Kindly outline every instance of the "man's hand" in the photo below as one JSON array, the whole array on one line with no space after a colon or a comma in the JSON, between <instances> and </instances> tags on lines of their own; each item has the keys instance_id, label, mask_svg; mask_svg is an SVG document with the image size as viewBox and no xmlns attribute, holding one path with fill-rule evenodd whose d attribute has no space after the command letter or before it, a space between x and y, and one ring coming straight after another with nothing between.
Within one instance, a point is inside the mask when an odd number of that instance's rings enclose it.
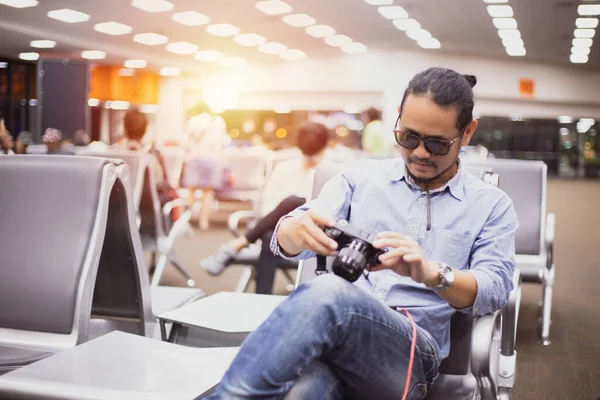
<instances>
[{"instance_id":1,"label":"man's hand","mask_svg":"<svg viewBox=\"0 0 600 400\"><path fill-rule=\"evenodd\" d=\"M424 283L430 286L434 286L440 284L439 267L437 263L430 262L425 259L419 244L415 241L397 232L382 232L378 234L378 239L373 242L374 247L379 249L384 248L389 248L387 252L378 257L382 264L372 268L371 271L376 271L384 269L390 269L400 275L409 277L418 283Z\"/></svg>"},{"instance_id":2,"label":"man's hand","mask_svg":"<svg viewBox=\"0 0 600 400\"><path fill-rule=\"evenodd\" d=\"M289 217L283 220L280 225L277 234L277 239L280 246L284 250L289 254L297 254L304 250L309 250L322 255L331 256L336 253L337 243L326 235L322 229L325 225L331 227L335 225L335 221L331 218L321 216L309 210L300 217Z\"/></svg>"}]
</instances>

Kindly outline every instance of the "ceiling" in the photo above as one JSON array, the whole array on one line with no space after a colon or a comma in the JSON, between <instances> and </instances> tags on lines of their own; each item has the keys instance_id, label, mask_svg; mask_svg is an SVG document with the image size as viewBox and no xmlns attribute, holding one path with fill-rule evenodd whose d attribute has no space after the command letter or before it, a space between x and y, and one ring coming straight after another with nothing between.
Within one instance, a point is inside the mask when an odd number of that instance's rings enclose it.
<instances>
[{"instance_id":1,"label":"ceiling","mask_svg":"<svg viewBox=\"0 0 600 400\"><path fill-rule=\"evenodd\" d=\"M229 56L243 57L251 65L294 62L281 60L277 55L263 54L254 47L244 47L234 42L233 37L216 37L205 32L205 26L188 27L173 21L170 16L176 12L193 10L209 16L212 23L229 23L241 27L241 33L258 33L270 41L276 41L306 53L308 58L345 56L342 51L306 34L303 28L292 27L284 23L281 16L269 16L254 8L256 0L170 0L176 6L171 12L149 13L132 7L129 0L39 0L39 6L20 9L0 5L0 56L17 57L20 52L39 51L30 47L29 42L36 39L49 39L57 42L57 47L43 52L77 58L81 50L102 50L107 52L107 59L102 62L121 63L126 59L139 58L147 60L150 68L176 66L195 74L211 73L224 68L217 64L195 60L193 55L177 55L166 50L165 45L148 46L132 41L135 33L155 32L167 36L170 42L187 41L198 45L201 50L218 50ZM369 51L408 50L460 54L509 59L490 17L482 0L395 0L394 4L401 6L441 43L441 50L424 50L378 13L376 7L367 4L362 0L285 0L293 9L293 13L305 13L315 18L318 24L326 24L333 27L336 31L366 45ZM583 1L535 0L510 0L527 50L526 60L568 65L578 5ZM68 8L89 14L91 18L86 22L70 24L48 18L47 11ZM114 21L134 27L132 34L112 36L94 31L95 23ZM592 47L587 66L600 67L600 50L597 44Z\"/></svg>"}]
</instances>

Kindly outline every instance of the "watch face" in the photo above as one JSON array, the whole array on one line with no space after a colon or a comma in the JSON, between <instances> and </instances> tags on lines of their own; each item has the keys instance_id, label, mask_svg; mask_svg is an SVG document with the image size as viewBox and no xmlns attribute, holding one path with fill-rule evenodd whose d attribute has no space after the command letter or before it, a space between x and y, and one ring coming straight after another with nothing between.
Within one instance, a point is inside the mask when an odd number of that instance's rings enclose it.
<instances>
[{"instance_id":1,"label":"watch face","mask_svg":"<svg viewBox=\"0 0 600 400\"><path fill-rule=\"evenodd\" d=\"M444 274L444 278L447 283L448 286L452 284L454 282L455 278L455 276L454 271L450 270L452 271L447 272Z\"/></svg>"}]
</instances>

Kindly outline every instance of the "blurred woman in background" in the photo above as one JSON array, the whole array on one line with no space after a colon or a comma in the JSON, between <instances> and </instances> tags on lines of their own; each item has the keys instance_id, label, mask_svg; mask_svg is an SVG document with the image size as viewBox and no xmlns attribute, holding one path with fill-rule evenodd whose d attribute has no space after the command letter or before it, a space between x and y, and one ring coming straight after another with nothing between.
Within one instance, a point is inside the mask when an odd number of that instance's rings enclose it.
<instances>
[{"instance_id":1,"label":"blurred woman in background","mask_svg":"<svg viewBox=\"0 0 600 400\"><path fill-rule=\"evenodd\" d=\"M231 140L226 131L225 121L220 117L212 117L207 114L201 114L190 119L187 126L188 141L186 146L190 153L184 167L181 185L190 189L190 203L195 204L195 192L200 189L202 193L201 207L199 213L199 228L206 231L209 227L211 212L213 205L216 190L227 187L229 180L229 172L226 161L223 156L223 149Z\"/></svg>"},{"instance_id":2,"label":"blurred woman in background","mask_svg":"<svg viewBox=\"0 0 600 400\"><path fill-rule=\"evenodd\" d=\"M323 160L330 137L328 129L320 123L309 122L302 125L298 132L297 146L301 152L301 156L279 162L271 174L262 195L262 204L260 210L261 217L254 226L241 237L233 239L219 248L216 254L201 260L200 265L212 275L219 275L235 258L240 251L260 238L263 239L261 257L266 261L258 264L261 269L271 269L273 274L261 274L263 282L257 279L257 293L270 293L274 271L270 258L262 255L272 254L269 248L270 237L279 219L303 204L310 198L316 167Z\"/></svg>"}]
</instances>

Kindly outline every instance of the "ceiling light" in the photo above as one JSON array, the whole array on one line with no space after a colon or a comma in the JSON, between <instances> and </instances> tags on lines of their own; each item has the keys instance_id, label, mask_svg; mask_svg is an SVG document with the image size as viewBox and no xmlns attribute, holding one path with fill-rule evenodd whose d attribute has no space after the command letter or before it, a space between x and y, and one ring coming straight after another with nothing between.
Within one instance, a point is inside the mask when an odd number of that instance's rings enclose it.
<instances>
[{"instance_id":1,"label":"ceiling light","mask_svg":"<svg viewBox=\"0 0 600 400\"><path fill-rule=\"evenodd\" d=\"M210 22L210 18L203 14L193 11L187 11L185 12L180 12L173 14L172 19L177 22L184 25L189 26L197 26L206 24Z\"/></svg>"},{"instance_id":2,"label":"ceiling light","mask_svg":"<svg viewBox=\"0 0 600 400\"><path fill-rule=\"evenodd\" d=\"M510 47L515 48L524 47L524 43L522 39L520 38L512 38L510 39L503 39L502 42L504 46L508 48Z\"/></svg>"},{"instance_id":3,"label":"ceiling light","mask_svg":"<svg viewBox=\"0 0 600 400\"><path fill-rule=\"evenodd\" d=\"M600 4L586 4L582 5L578 5L578 14L583 16L594 15L600 15Z\"/></svg>"},{"instance_id":4,"label":"ceiling light","mask_svg":"<svg viewBox=\"0 0 600 400\"><path fill-rule=\"evenodd\" d=\"M303 52L299 50L293 49L289 49L280 53L279 56L281 58L288 61L296 61L301 60L306 58L306 54Z\"/></svg>"},{"instance_id":5,"label":"ceiling light","mask_svg":"<svg viewBox=\"0 0 600 400\"><path fill-rule=\"evenodd\" d=\"M82 51L81 53L81 57L87 59L91 59L95 60L99 59L103 59L106 57L106 53L104 51L94 50L88 50L86 51Z\"/></svg>"},{"instance_id":6,"label":"ceiling light","mask_svg":"<svg viewBox=\"0 0 600 400\"><path fill-rule=\"evenodd\" d=\"M374 5L388 5L393 4L393 0L364 0L367 4Z\"/></svg>"},{"instance_id":7,"label":"ceiling light","mask_svg":"<svg viewBox=\"0 0 600 400\"><path fill-rule=\"evenodd\" d=\"M489 5L491 6L487 6L487 10L490 16L496 18L513 17L514 13L512 7L508 5Z\"/></svg>"},{"instance_id":8,"label":"ceiling light","mask_svg":"<svg viewBox=\"0 0 600 400\"><path fill-rule=\"evenodd\" d=\"M589 38L576 38L572 40L572 46L575 47L585 47L589 48L592 46L593 42L593 40Z\"/></svg>"},{"instance_id":9,"label":"ceiling light","mask_svg":"<svg viewBox=\"0 0 600 400\"><path fill-rule=\"evenodd\" d=\"M334 29L327 25L315 25L307 27L306 26L305 30L307 34L316 38L321 38L329 36L332 36L336 34L336 32Z\"/></svg>"},{"instance_id":10,"label":"ceiling light","mask_svg":"<svg viewBox=\"0 0 600 400\"><path fill-rule=\"evenodd\" d=\"M287 114L291 112L291 106L288 104L279 104L275 106L273 111L278 114Z\"/></svg>"},{"instance_id":11,"label":"ceiling light","mask_svg":"<svg viewBox=\"0 0 600 400\"><path fill-rule=\"evenodd\" d=\"M288 13L292 11L292 7L286 3L282 1L278 0L268 0L266 1L259 1L254 5L257 9L266 14L272 15L276 15Z\"/></svg>"},{"instance_id":12,"label":"ceiling light","mask_svg":"<svg viewBox=\"0 0 600 400\"><path fill-rule=\"evenodd\" d=\"M35 40L30 42L30 46L36 48L53 48L57 45L55 41L47 40Z\"/></svg>"},{"instance_id":13,"label":"ceiling light","mask_svg":"<svg viewBox=\"0 0 600 400\"><path fill-rule=\"evenodd\" d=\"M412 39L415 40L423 40L425 41L431 39L432 37L431 33L424 29L417 29L413 30L410 30L406 31L407 36Z\"/></svg>"},{"instance_id":14,"label":"ceiling light","mask_svg":"<svg viewBox=\"0 0 600 400\"><path fill-rule=\"evenodd\" d=\"M0 62L0 69L8 68L8 62Z\"/></svg>"},{"instance_id":15,"label":"ceiling light","mask_svg":"<svg viewBox=\"0 0 600 400\"><path fill-rule=\"evenodd\" d=\"M497 31L500 37L501 38L506 40L511 39L521 38L521 35L519 30L515 29L502 29Z\"/></svg>"},{"instance_id":16,"label":"ceiling light","mask_svg":"<svg viewBox=\"0 0 600 400\"><path fill-rule=\"evenodd\" d=\"M574 37L577 38L593 38L595 34L595 29L575 29L574 32Z\"/></svg>"},{"instance_id":17,"label":"ceiling light","mask_svg":"<svg viewBox=\"0 0 600 400\"><path fill-rule=\"evenodd\" d=\"M570 58L571 63L587 63L588 61L588 55L578 54L572 54L571 53Z\"/></svg>"},{"instance_id":18,"label":"ceiling light","mask_svg":"<svg viewBox=\"0 0 600 400\"><path fill-rule=\"evenodd\" d=\"M511 56L525 56L526 54L526 50L524 47L520 46L517 46L513 47L507 47L506 50L507 54Z\"/></svg>"},{"instance_id":19,"label":"ceiling light","mask_svg":"<svg viewBox=\"0 0 600 400\"><path fill-rule=\"evenodd\" d=\"M141 34L136 34L133 40L136 42L147 45L159 45L164 44L168 42L168 37L154 33L143 33Z\"/></svg>"},{"instance_id":20,"label":"ceiling light","mask_svg":"<svg viewBox=\"0 0 600 400\"><path fill-rule=\"evenodd\" d=\"M378 11L384 18L391 19L401 19L408 18L408 14L405 10L405 9L399 6L380 6L379 8L378 6Z\"/></svg>"},{"instance_id":21,"label":"ceiling light","mask_svg":"<svg viewBox=\"0 0 600 400\"><path fill-rule=\"evenodd\" d=\"M578 122L586 125L593 126L595 124L595 120L592 118L581 118Z\"/></svg>"},{"instance_id":22,"label":"ceiling light","mask_svg":"<svg viewBox=\"0 0 600 400\"><path fill-rule=\"evenodd\" d=\"M158 105L154 104L143 104L138 107L138 109L139 111L146 114L152 114L158 112L159 108Z\"/></svg>"},{"instance_id":23,"label":"ceiling light","mask_svg":"<svg viewBox=\"0 0 600 400\"><path fill-rule=\"evenodd\" d=\"M224 54L218 51L212 50L204 50L206 51L201 51L196 53L195 56L196 59L201 61L210 62L214 62L219 60L223 58Z\"/></svg>"},{"instance_id":24,"label":"ceiling light","mask_svg":"<svg viewBox=\"0 0 600 400\"><path fill-rule=\"evenodd\" d=\"M38 60L40 56L39 53L33 52L24 52L26 53L21 53L19 54L19 58L23 60L32 61Z\"/></svg>"},{"instance_id":25,"label":"ceiling light","mask_svg":"<svg viewBox=\"0 0 600 400\"><path fill-rule=\"evenodd\" d=\"M100 104L100 100L96 98L92 98L88 99L88 106L92 107L96 107Z\"/></svg>"},{"instance_id":26,"label":"ceiling light","mask_svg":"<svg viewBox=\"0 0 600 400\"><path fill-rule=\"evenodd\" d=\"M127 60L124 62L124 66L127 68L134 68L132 69L139 68L144 68L147 66L147 62L145 60L137 59L129 59L131 60Z\"/></svg>"},{"instance_id":27,"label":"ceiling light","mask_svg":"<svg viewBox=\"0 0 600 400\"><path fill-rule=\"evenodd\" d=\"M283 21L287 24L296 27L304 27L312 25L316 23L315 19L306 14L294 14L292 15L287 15L283 17Z\"/></svg>"},{"instance_id":28,"label":"ceiling light","mask_svg":"<svg viewBox=\"0 0 600 400\"><path fill-rule=\"evenodd\" d=\"M120 70L119 68L118 75L121 76L132 76L135 74L135 70L131 68L121 68Z\"/></svg>"},{"instance_id":29,"label":"ceiling light","mask_svg":"<svg viewBox=\"0 0 600 400\"><path fill-rule=\"evenodd\" d=\"M266 40L264 37L257 34L251 33L247 33L249 34L243 34L237 35L234 39L235 42L243 46L257 46L262 44L266 42Z\"/></svg>"},{"instance_id":30,"label":"ceiling light","mask_svg":"<svg viewBox=\"0 0 600 400\"><path fill-rule=\"evenodd\" d=\"M413 30L417 30L421 28L421 26L419 22L414 19L397 19L393 21L393 23L397 28L403 31Z\"/></svg>"},{"instance_id":31,"label":"ceiling light","mask_svg":"<svg viewBox=\"0 0 600 400\"><path fill-rule=\"evenodd\" d=\"M573 118L570 116L559 116L558 118L558 122L562 124L568 124L573 122Z\"/></svg>"},{"instance_id":32,"label":"ceiling light","mask_svg":"<svg viewBox=\"0 0 600 400\"><path fill-rule=\"evenodd\" d=\"M173 4L167 1L163 0L133 0L131 3L132 6L145 11L154 13L170 11L174 8Z\"/></svg>"},{"instance_id":33,"label":"ceiling light","mask_svg":"<svg viewBox=\"0 0 600 400\"><path fill-rule=\"evenodd\" d=\"M76 23L88 21L90 19L90 15L84 13L69 9L60 9L58 10L49 11L47 14L48 17L68 23Z\"/></svg>"},{"instance_id":34,"label":"ceiling light","mask_svg":"<svg viewBox=\"0 0 600 400\"><path fill-rule=\"evenodd\" d=\"M353 42L355 43L346 44L342 46L341 45L342 52L343 51L349 54L357 54L367 52L367 48L364 44L357 42Z\"/></svg>"},{"instance_id":35,"label":"ceiling light","mask_svg":"<svg viewBox=\"0 0 600 400\"><path fill-rule=\"evenodd\" d=\"M266 54L278 54L286 50L287 48L286 46L280 43L276 42L271 42L260 45L258 48L258 50Z\"/></svg>"},{"instance_id":36,"label":"ceiling light","mask_svg":"<svg viewBox=\"0 0 600 400\"><path fill-rule=\"evenodd\" d=\"M115 22L108 22L104 23L99 23L94 26L94 30L107 34L114 35L121 35L128 34L132 32L132 27L130 26Z\"/></svg>"},{"instance_id":37,"label":"ceiling light","mask_svg":"<svg viewBox=\"0 0 600 400\"><path fill-rule=\"evenodd\" d=\"M176 76L180 75L180 68L174 67L162 67L160 71L160 75L165 76Z\"/></svg>"},{"instance_id":38,"label":"ceiling light","mask_svg":"<svg viewBox=\"0 0 600 400\"><path fill-rule=\"evenodd\" d=\"M590 48L588 47L573 47L571 48L571 52L572 54L585 55L589 55L590 53Z\"/></svg>"},{"instance_id":39,"label":"ceiling light","mask_svg":"<svg viewBox=\"0 0 600 400\"><path fill-rule=\"evenodd\" d=\"M219 63L221 66L229 68L234 68L241 67L245 65L246 65L246 60L242 58L238 57L225 57L220 60Z\"/></svg>"},{"instance_id":40,"label":"ceiling light","mask_svg":"<svg viewBox=\"0 0 600 400\"><path fill-rule=\"evenodd\" d=\"M506 3L509 1L507 0L483 0L484 2L489 4L500 3Z\"/></svg>"},{"instance_id":41,"label":"ceiling light","mask_svg":"<svg viewBox=\"0 0 600 400\"><path fill-rule=\"evenodd\" d=\"M336 35L332 36L329 36L324 39L325 43L331 46L336 47L340 47L344 45L352 43L353 41L351 38L345 35Z\"/></svg>"},{"instance_id":42,"label":"ceiling light","mask_svg":"<svg viewBox=\"0 0 600 400\"><path fill-rule=\"evenodd\" d=\"M30 7L37 6L39 2L36 0L0 0L0 4L16 8L25 8Z\"/></svg>"},{"instance_id":43,"label":"ceiling light","mask_svg":"<svg viewBox=\"0 0 600 400\"><path fill-rule=\"evenodd\" d=\"M513 18L494 18L493 21L494 26L498 29L517 29L517 23L515 19Z\"/></svg>"},{"instance_id":44,"label":"ceiling light","mask_svg":"<svg viewBox=\"0 0 600 400\"><path fill-rule=\"evenodd\" d=\"M110 106L112 106L109 108L116 110L128 110L130 107L130 103L126 101L122 101L118 100L119 101L112 101Z\"/></svg>"},{"instance_id":45,"label":"ceiling light","mask_svg":"<svg viewBox=\"0 0 600 400\"><path fill-rule=\"evenodd\" d=\"M172 43L169 43L166 47L167 50L176 54L190 54L194 53L198 50L198 46L188 42L176 42Z\"/></svg>"},{"instance_id":46,"label":"ceiling light","mask_svg":"<svg viewBox=\"0 0 600 400\"><path fill-rule=\"evenodd\" d=\"M429 38L431 39L426 39L418 40L418 45L425 49L437 49L441 48L441 44L438 39L433 38Z\"/></svg>"},{"instance_id":47,"label":"ceiling light","mask_svg":"<svg viewBox=\"0 0 600 400\"><path fill-rule=\"evenodd\" d=\"M576 27L579 28L588 28L595 29L598 25L598 19L596 18L577 18L576 21Z\"/></svg>"},{"instance_id":48,"label":"ceiling light","mask_svg":"<svg viewBox=\"0 0 600 400\"><path fill-rule=\"evenodd\" d=\"M240 32L240 28L230 24L224 23L220 24L210 25L206 27L206 32L215 36L225 37L230 36L236 35Z\"/></svg>"}]
</instances>

